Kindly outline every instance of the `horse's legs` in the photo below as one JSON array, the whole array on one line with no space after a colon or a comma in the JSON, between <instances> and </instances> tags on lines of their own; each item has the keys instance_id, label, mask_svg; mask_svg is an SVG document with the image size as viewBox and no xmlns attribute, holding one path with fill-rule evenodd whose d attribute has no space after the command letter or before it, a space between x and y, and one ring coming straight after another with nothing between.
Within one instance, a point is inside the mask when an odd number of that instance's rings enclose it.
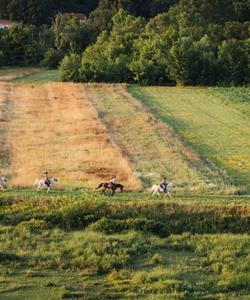
<instances>
[{"instance_id":1,"label":"horse's legs","mask_svg":"<svg viewBox=\"0 0 250 300\"><path fill-rule=\"evenodd\" d=\"M172 197L169 191L168 190L167 194L170 198L171 200L172 198Z\"/></svg>"},{"instance_id":2,"label":"horse's legs","mask_svg":"<svg viewBox=\"0 0 250 300\"><path fill-rule=\"evenodd\" d=\"M3 192L4 190L4 189L2 185L0 183L0 187Z\"/></svg>"}]
</instances>

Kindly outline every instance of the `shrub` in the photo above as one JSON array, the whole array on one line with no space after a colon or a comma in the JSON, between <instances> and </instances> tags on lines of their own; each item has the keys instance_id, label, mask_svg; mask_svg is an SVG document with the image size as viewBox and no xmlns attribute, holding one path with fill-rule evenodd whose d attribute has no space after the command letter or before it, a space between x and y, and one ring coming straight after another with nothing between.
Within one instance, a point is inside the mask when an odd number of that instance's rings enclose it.
<instances>
[{"instance_id":1,"label":"shrub","mask_svg":"<svg viewBox=\"0 0 250 300\"><path fill-rule=\"evenodd\" d=\"M47 229L47 225L45 221L43 220L36 219L32 219L28 221L24 221L20 223L16 226L16 229L19 231L28 230L29 232L36 233L40 232Z\"/></svg>"},{"instance_id":2,"label":"shrub","mask_svg":"<svg viewBox=\"0 0 250 300\"><path fill-rule=\"evenodd\" d=\"M80 75L81 59L80 55L74 54L70 54L72 55L66 56L64 58L60 64L60 74L62 81L68 81L79 82L80 80Z\"/></svg>"},{"instance_id":3,"label":"shrub","mask_svg":"<svg viewBox=\"0 0 250 300\"><path fill-rule=\"evenodd\" d=\"M51 48L45 52L44 57L42 63L42 65L51 69L53 69L57 68L61 60L63 59L64 55L63 51Z\"/></svg>"},{"instance_id":4,"label":"shrub","mask_svg":"<svg viewBox=\"0 0 250 300\"><path fill-rule=\"evenodd\" d=\"M103 232L109 234L117 232L121 232L128 229L128 227L126 221L120 220L109 219L104 217L93 224L91 227L94 230Z\"/></svg>"}]
</instances>

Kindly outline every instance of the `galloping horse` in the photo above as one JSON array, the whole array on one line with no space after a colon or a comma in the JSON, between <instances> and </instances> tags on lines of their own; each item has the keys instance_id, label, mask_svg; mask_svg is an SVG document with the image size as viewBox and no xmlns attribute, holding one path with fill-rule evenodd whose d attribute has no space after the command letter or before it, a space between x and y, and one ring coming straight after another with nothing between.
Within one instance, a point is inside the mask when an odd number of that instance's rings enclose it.
<instances>
[{"instance_id":1,"label":"galloping horse","mask_svg":"<svg viewBox=\"0 0 250 300\"><path fill-rule=\"evenodd\" d=\"M104 182L106 183L100 183L98 187L96 189L102 188L102 189L101 193L104 194L107 189L111 190L111 194L112 196L115 195L115 191L118 187L122 192L124 187L122 184L116 183L112 183L112 184L108 182Z\"/></svg>"},{"instance_id":2,"label":"galloping horse","mask_svg":"<svg viewBox=\"0 0 250 300\"><path fill-rule=\"evenodd\" d=\"M170 190L173 188L174 184L172 183L168 183L166 191L164 192L164 189L160 186L162 185L156 185L156 184L151 187L149 191L152 192L153 197L156 193L159 197L160 196L160 192L164 193L172 199L172 197L170 193Z\"/></svg>"},{"instance_id":3,"label":"galloping horse","mask_svg":"<svg viewBox=\"0 0 250 300\"><path fill-rule=\"evenodd\" d=\"M59 180L55 177L52 177L50 180L50 184L48 185L44 182L47 180L43 179L36 179L34 183L34 186L37 186L37 190L40 190L40 188L45 187L47 188L47 194L51 189L51 187Z\"/></svg>"},{"instance_id":4,"label":"galloping horse","mask_svg":"<svg viewBox=\"0 0 250 300\"><path fill-rule=\"evenodd\" d=\"M7 177L3 176L1 177L0 178L0 188L3 192L4 190L4 186L7 182L6 178Z\"/></svg>"}]
</instances>

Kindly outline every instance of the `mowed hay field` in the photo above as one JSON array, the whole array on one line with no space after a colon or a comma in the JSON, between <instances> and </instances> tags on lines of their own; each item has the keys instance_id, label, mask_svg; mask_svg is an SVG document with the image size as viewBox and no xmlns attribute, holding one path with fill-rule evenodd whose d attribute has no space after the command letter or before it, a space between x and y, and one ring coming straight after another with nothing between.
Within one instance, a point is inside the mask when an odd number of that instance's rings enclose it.
<instances>
[{"instance_id":1,"label":"mowed hay field","mask_svg":"<svg viewBox=\"0 0 250 300\"><path fill-rule=\"evenodd\" d=\"M89 84L90 85L54 82L40 84L30 83L37 78L41 79L41 72L25 78L29 84L1 82L0 97L1 109L0 128L2 137L0 161L2 173L6 174L13 187L24 187L31 186L34 179L40 176L45 169L59 178L59 187L86 187L93 188L101 181L109 179L114 173L128 190L140 190L160 181L164 175L175 184L175 192L180 193L233 194L249 191L249 121L247 101L236 101L238 89L234 89L234 97L231 101L225 90L215 89L148 87L129 87L125 85ZM245 100L248 88L239 93Z\"/></svg>"},{"instance_id":2,"label":"mowed hay field","mask_svg":"<svg viewBox=\"0 0 250 300\"><path fill-rule=\"evenodd\" d=\"M106 180L115 173L128 189L137 189L141 186L125 158L118 147L114 144L104 125L99 122L97 113L87 99L83 85L72 84L52 83L41 85L35 85L0 83L0 97L1 111L0 126L2 134L0 160L2 173L9 175L11 185L23 187L31 186L35 178L40 177L45 170L59 178L59 186L64 187L94 187L101 181Z\"/></svg>"},{"instance_id":3,"label":"mowed hay field","mask_svg":"<svg viewBox=\"0 0 250 300\"><path fill-rule=\"evenodd\" d=\"M179 88L157 87L139 87L133 86L128 89L134 96L141 100L143 104L163 122L171 126L181 139L191 146L210 166L214 164L218 167L222 178L226 174L230 177L230 181L234 184L242 187L242 191L249 192L250 188L250 121L249 117L250 109L250 88L211 88L207 89L197 88Z\"/></svg>"},{"instance_id":4,"label":"mowed hay field","mask_svg":"<svg viewBox=\"0 0 250 300\"><path fill-rule=\"evenodd\" d=\"M199 151L203 138L209 146L217 145L213 135L220 143L221 159L234 148L238 142L236 153L242 153L245 173L249 164L249 159L246 155L249 151L248 146L247 118L241 119L236 112L232 111L230 118L236 118L244 127L240 130L240 123L238 125L240 138L235 131L229 133L232 135L227 138L223 122L216 111L225 109L223 103L215 104L215 113L213 117L206 109L207 105L203 107L202 114L198 115L197 108L190 102L199 99L200 91L196 89L179 90L174 88L151 88L131 87L128 92L126 85L97 85L87 87L88 97L94 104L99 113L99 116L107 126L115 141L123 150L143 182L151 184L156 182L165 175L176 184L176 190L184 192L229 193L234 193L240 190L242 185L246 184L247 176L244 181L234 180L223 167L215 164L216 160L211 157L209 152L204 153ZM208 123L210 127L195 126L191 128L192 124L182 123L183 132L172 126L174 121L179 124L178 109L181 116L189 116L192 122L194 118ZM183 137L192 136L196 138L194 142L196 147L191 147L183 141ZM172 107L168 108L168 93L172 94L175 112ZM186 107L177 101L180 95L187 98ZM151 111L138 100L140 98L150 108L155 107ZM165 115L171 115L173 119L163 119ZM240 147L239 142L244 137L244 144ZM218 128L221 123L221 132L217 134ZM131 93L139 96L137 100ZM212 101L209 106L214 105ZM229 143L234 142L234 146ZM220 153L216 153L220 158ZM223 149L229 146L229 149Z\"/></svg>"}]
</instances>

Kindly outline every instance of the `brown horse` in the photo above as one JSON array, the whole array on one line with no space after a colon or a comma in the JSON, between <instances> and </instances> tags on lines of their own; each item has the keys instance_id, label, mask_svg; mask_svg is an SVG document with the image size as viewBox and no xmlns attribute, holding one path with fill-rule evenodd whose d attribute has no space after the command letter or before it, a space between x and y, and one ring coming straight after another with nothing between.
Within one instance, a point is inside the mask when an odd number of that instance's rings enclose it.
<instances>
[{"instance_id":1,"label":"brown horse","mask_svg":"<svg viewBox=\"0 0 250 300\"><path fill-rule=\"evenodd\" d=\"M112 196L115 195L115 191L118 187L122 192L124 187L122 184L116 183L112 183L106 182L104 183L100 183L98 187L96 189L102 188L102 189L101 193L104 194L107 189L111 190L111 194Z\"/></svg>"}]
</instances>

